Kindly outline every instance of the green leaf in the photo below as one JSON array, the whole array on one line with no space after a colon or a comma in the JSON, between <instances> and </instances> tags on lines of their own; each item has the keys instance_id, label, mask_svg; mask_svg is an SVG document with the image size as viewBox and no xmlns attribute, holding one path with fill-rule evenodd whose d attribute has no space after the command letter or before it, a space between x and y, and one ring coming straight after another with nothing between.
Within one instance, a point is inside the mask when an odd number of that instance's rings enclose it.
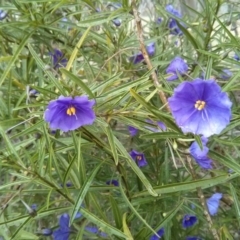
<instances>
[{"instance_id":1,"label":"green leaf","mask_svg":"<svg viewBox=\"0 0 240 240\"><path fill-rule=\"evenodd\" d=\"M160 121L161 121L166 125L172 129L178 131L176 132L180 132L179 128L172 122L171 117L162 111L159 110L153 106L152 106L148 103L139 95L132 89L131 88L130 92L135 99L143 106L151 112L156 116L158 117Z\"/></svg>"},{"instance_id":2,"label":"green leaf","mask_svg":"<svg viewBox=\"0 0 240 240\"><path fill-rule=\"evenodd\" d=\"M8 75L11 69L12 69L15 62L18 58L23 49L27 43L30 37L33 33L34 32L31 32L27 34L26 35L22 40L17 49L15 52L15 53L9 62L5 70L1 76L0 81L0 86L1 86Z\"/></svg>"},{"instance_id":3,"label":"green leaf","mask_svg":"<svg viewBox=\"0 0 240 240\"><path fill-rule=\"evenodd\" d=\"M143 139L162 139L175 138L179 139L177 138L188 138L185 135L174 132L159 132L155 133L147 134L140 135L140 138Z\"/></svg>"},{"instance_id":4,"label":"green leaf","mask_svg":"<svg viewBox=\"0 0 240 240\"><path fill-rule=\"evenodd\" d=\"M145 219L143 219L141 215L139 213L134 207L129 200L127 196L126 196L121 184L121 181L119 181L120 186L119 187L123 198L128 207L129 207L138 218L148 229L152 231L152 233L156 234L155 230L147 223Z\"/></svg>"},{"instance_id":5,"label":"green leaf","mask_svg":"<svg viewBox=\"0 0 240 240\"><path fill-rule=\"evenodd\" d=\"M73 207L73 211L70 218L70 224L72 224L74 220L76 215L80 208L89 189L91 185L94 178L98 172L101 166L102 166L104 162L101 162L92 172L88 178L87 178L85 182L81 188L79 192L79 194L75 203Z\"/></svg>"},{"instance_id":6,"label":"green leaf","mask_svg":"<svg viewBox=\"0 0 240 240\"><path fill-rule=\"evenodd\" d=\"M60 92L61 94L65 96L68 95L60 83L60 81L55 78L52 72L46 69L45 66L44 62L43 62L35 51L29 43L28 46L29 50L34 58L38 65L42 70L49 78L50 81L53 82L53 83Z\"/></svg>"},{"instance_id":7,"label":"green leaf","mask_svg":"<svg viewBox=\"0 0 240 240\"><path fill-rule=\"evenodd\" d=\"M165 216L163 221L162 221L155 227L156 231L157 231L163 227L168 225L174 217L176 217L177 212L179 211L184 203L184 200L183 200ZM152 233L149 233L146 237L145 235L145 239L149 239L151 237Z\"/></svg>"},{"instance_id":8,"label":"green leaf","mask_svg":"<svg viewBox=\"0 0 240 240\"><path fill-rule=\"evenodd\" d=\"M119 210L119 206L116 200L110 195L109 197L111 205L111 210L112 210L115 222L117 228L120 229L122 228L122 214L120 208Z\"/></svg>"},{"instance_id":9,"label":"green leaf","mask_svg":"<svg viewBox=\"0 0 240 240\"><path fill-rule=\"evenodd\" d=\"M233 198L233 202L235 209L236 219L238 220L239 224L240 227L240 205L239 198L237 194L237 190L231 182L230 184L231 195Z\"/></svg>"},{"instance_id":10,"label":"green leaf","mask_svg":"<svg viewBox=\"0 0 240 240\"><path fill-rule=\"evenodd\" d=\"M216 152L210 151L209 150L208 156L213 160L215 160L222 164L228 168L231 169L237 173L240 174L240 165L233 159L229 156L227 157L220 154Z\"/></svg>"},{"instance_id":11,"label":"green leaf","mask_svg":"<svg viewBox=\"0 0 240 240\"><path fill-rule=\"evenodd\" d=\"M127 239L128 236L122 232L111 225L105 222L96 216L94 215L84 208L81 208L80 211L83 215L85 217L91 222L95 224L104 232L106 231L107 233L112 234L118 237L120 237L124 239Z\"/></svg>"},{"instance_id":12,"label":"green leaf","mask_svg":"<svg viewBox=\"0 0 240 240\"><path fill-rule=\"evenodd\" d=\"M134 240L134 238L133 238L129 229L126 220L127 222L126 217L127 219L127 213L124 213L123 216L123 229L124 233L128 236L126 239L127 240Z\"/></svg>"},{"instance_id":13,"label":"green leaf","mask_svg":"<svg viewBox=\"0 0 240 240\"><path fill-rule=\"evenodd\" d=\"M188 182L177 183L156 187L153 188L156 193L160 195L161 194L173 193L178 192L194 190L196 190L196 188L201 187L202 189L209 188L228 181L239 176L239 174L234 174L230 175L227 174L223 175L222 175L208 179L197 180ZM136 198L142 196L146 196L148 195L147 191L143 191L139 193L138 193L133 196L133 198Z\"/></svg>"},{"instance_id":14,"label":"green leaf","mask_svg":"<svg viewBox=\"0 0 240 240\"><path fill-rule=\"evenodd\" d=\"M80 78L76 76L72 73L63 68L60 68L60 71L66 75L70 79L75 82L79 87L80 85L81 90L82 88L84 92L92 98L95 98L94 94L92 92L88 87Z\"/></svg>"},{"instance_id":15,"label":"green leaf","mask_svg":"<svg viewBox=\"0 0 240 240\"><path fill-rule=\"evenodd\" d=\"M109 126L105 128L108 139L110 145L114 160L116 165L118 165L118 155L117 150L115 146L115 142L116 138L113 134L113 133L110 127Z\"/></svg>"},{"instance_id":16,"label":"green leaf","mask_svg":"<svg viewBox=\"0 0 240 240\"><path fill-rule=\"evenodd\" d=\"M157 193L154 191L152 186L148 180L139 168L135 162L136 161L133 161L131 157L124 147L119 141L116 137L115 139L115 143L118 149L122 154L123 156L131 167L132 169L139 178L143 184L146 188L149 193L154 196L157 196Z\"/></svg>"}]
</instances>

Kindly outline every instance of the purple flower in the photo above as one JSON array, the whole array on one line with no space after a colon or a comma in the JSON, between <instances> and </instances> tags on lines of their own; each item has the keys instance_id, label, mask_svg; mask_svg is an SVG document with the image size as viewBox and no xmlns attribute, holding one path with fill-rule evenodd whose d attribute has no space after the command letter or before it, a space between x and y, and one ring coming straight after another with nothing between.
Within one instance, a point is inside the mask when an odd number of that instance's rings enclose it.
<instances>
[{"instance_id":1,"label":"purple flower","mask_svg":"<svg viewBox=\"0 0 240 240\"><path fill-rule=\"evenodd\" d=\"M116 27L119 27L121 24L121 20L117 18L113 19L112 21Z\"/></svg>"},{"instance_id":2,"label":"purple flower","mask_svg":"<svg viewBox=\"0 0 240 240\"><path fill-rule=\"evenodd\" d=\"M143 55L140 51L140 53L138 53L134 55L129 58L130 61L134 63L132 64L137 64L143 61L144 59Z\"/></svg>"},{"instance_id":3,"label":"purple flower","mask_svg":"<svg viewBox=\"0 0 240 240\"><path fill-rule=\"evenodd\" d=\"M37 211L37 203L36 205L35 203L31 205L31 209L35 211Z\"/></svg>"},{"instance_id":4,"label":"purple flower","mask_svg":"<svg viewBox=\"0 0 240 240\"><path fill-rule=\"evenodd\" d=\"M168 74L172 74L166 79L169 81L175 80L178 79L178 74L181 75L183 75L187 73L188 67L187 63L180 57L175 57L170 63L166 70L167 75Z\"/></svg>"},{"instance_id":5,"label":"purple flower","mask_svg":"<svg viewBox=\"0 0 240 240\"><path fill-rule=\"evenodd\" d=\"M85 229L85 230L94 234L96 234L102 237L107 237L107 234L103 232L100 232L98 228L96 227L90 227L86 226Z\"/></svg>"},{"instance_id":6,"label":"purple flower","mask_svg":"<svg viewBox=\"0 0 240 240\"><path fill-rule=\"evenodd\" d=\"M92 108L95 103L94 99L89 101L87 96L83 96L69 97L60 96L57 100L50 101L50 102L45 112L44 116L44 120L50 124L50 128L54 130L59 129L65 132L76 129L84 125L92 125L96 117L94 112Z\"/></svg>"},{"instance_id":7,"label":"purple flower","mask_svg":"<svg viewBox=\"0 0 240 240\"><path fill-rule=\"evenodd\" d=\"M35 97L40 94L38 93L40 92L36 91L38 90L33 89L29 90L29 96L31 97Z\"/></svg>"},{"instance_id":8,"label":"purple flower","mask_svg":"<svg viewBox=\"0 0 240 240\"><path fill-rule=\"evenodd\" d=\"M66 187L72 187L74 185L70 182L66 182L65 185ZM63 184L59 184L62 186L60 187L64 187L64 185Z\"/></svg>"},{"instance_id":9,"label":"purple flower","mask_svg":"<svg viewBox=\"0 0 240 240\"><path fill-rule=\"evenodd\" d=\"M115 186L119 186L119 182L118 181L113 179L114 180L108 180L106 183L106 184Z\"/></svg>"},{"instance_id":10,"label":"purple flower","mask_svg":"<svg viewBox=\"0 0 240 240\"><path fill-rule=\"evenodd\" d=\"M155 42L151 43L146 46L146 50L147 50L149 56L153 56L155 53L155 43L153 43Z\"/></svg>"},{"instance_id":11,"label":"purple flower","mask_svg":"<svg viewBox=\"0 0 240 240\"><path fill-rule=\"evenodd\" d=\"M206 145L208 141L208 139L204 137L201 137L201 139L203 147L202 150L196 141L193 142L190 147L190 153L191 155L202 168L206 169L210 169L213 167L211 166L212 160L207 157L207 156L209 149Z\"/></svg>"},{"instance_id":12,"label":"purple flower","mask_svg":"<svg viewBox=\"0 0 240 240\"><path fill-rule=\"evenodd\" d=\"M158 17L156 21L157 24L161 24L163 20L161 17Z\"/></svg>"},{"instance_id":13,"label":"purple flower","mask_svg":"<svg viewBox=\"0 0 240 240\"><path fill-rule=\"evenodd\" d=\"M201 240L201 238L194 236L190 236L186 237L186 240Z\"/></svg>"},{"instance_id":14,"label":"purple flower","mask_svg":"<svg viewBox=\"0 0 240 240\"><path fill-rule=\"evenodd\" d=\"M158 233L159 237L155 234L156 235L151 236L149 240L157 240L161 239L161 238L164 234L164 228L161 228L158 232L157 230L157 235Z\"/></svg>"},{"instance_id":15,"label":"purple flower","mask_svg":"<svg viewBox=\"0 0 240 240\"><path fill-rule=\"evenodd\" d=\"M50 56L52 57L52 61L54 68L65 67L67 64L68 60L65 58L64 57L63 53L59 50L58 49L54 49L54 50L53 54L51 51Z\"/></svg>"},{"instance_id":16,"label":"purple flower","mask_svg":"<svg viewBox=\"0 0 240 240\"><path fill-rule=\"evenodd\" d=\"M47 236L51 236L52 234L52 230L47 228L45 228L41 230L42 235Z\"/></svg>"},{"instance_id":17,"label":"purple flower","mask_svg":"<svg viewBox=\"0 0 240 240\"><path fill-rule=\"evenodd\" d=\"M140 52L134 55L129 58L130 61L134 63L132 64L137 64L143 61L144 59L143 54ZM155 43L151 43L147 45L146 48L147 51L149 56L153 56L155 52Z\"/></svg>"},{"instance_id":18,"label":"purple flower","mask_svg":"<svg viewBox=\"0 0 240 240\"><path fill-rule=\"evenodd\" d=\"M0 20L2 20L6 18L7 16L7 12L1 9L0 10Z\"/></svg>"},{"instance_id":19,"label":"purple flower","mask_svg":"<svg viewBox=\"0 0 240 240\"><path fill-rule=\"evenodd\" d=\"M220 200L222 197L222 193L217 193L213 194L209 199L208 198L206 202L207 204L208 210L210 214L211 216L212 214L212 216L216 214L218 210L220 202Z\"/></svg>"},{"instance_id":20,"label":"purple flower","mask_svg":"<svg viewBox=\"0 0 240 240\"><path fill-rule=\"evenodd\" d=\"M70 235L71 230L69 226L70 218L68 214L66 213L64 213L64 214L60 216L59 223L59 228L53 232L53 236L54 240L68 240Z\"/></svg>"},{"instance_id":21,"label":"purple flower","mask_svg":"<svg viewBox=\"0 0 240 240\"><path fill-rule=\"evenodd\" d=\"M169 28L171 34L176 35L182 35L182 31L180 29L177 24L177 20L174 18L169 18L168 24L168 28ZM182 15L175 9L174 8L171 4L168 4L165 9L166 11L175 16L179 18L182 18Z\"/></svg>"},{"instance_id":22,"label":"purple flower","mask_svg":"<svg viewBox=\"0 0 240 240\"><path fill-rule=\"evenodd\" d=\"M132 137L136 135L137 135L138 131L138 129L134 127L130 126L129 125L128 130L129 132Z\"/></svg>"},{"instance_id":23,"label":"purple flower","mask_svg":"<svg viewBox=\"0 0 240 240\"><path fill-rule=\"evenodd\" d=\"M197 221L197 217L193 215L190 215L186 214L183 218L182 223L182 227L184 228L188 228L193 226Z\"/></svg>"},{"instance_id":24,"label":"purple flower","mask_svg":"<svg viewBox=\"0 0 240 240\"><path fill-rule=\"evenodd\" d=\"M229 69L223 69L221 74L220 77L221 78L224 80L227 80L232 77L233 74L232 73Z\"/></svg>"},{"instance_id":25,"label":"purple flower","mask_svg":"<svg viewBox=\"0 0 240 240\"><path fill-rule=\"evenodd\" d=\"M146 128L153 132L160 132L160 129L164 131L166 130L166 127L164 123L159 121L156 122L156 123L151 120L147 119L146 122L147 122L156 126L157 127L152 127L146 126Z\"/></svg>"},{"instance_id":26,"label":"purple flower","mask_svg":"<svg viewBox=\"0 0 240 240\"><path fill-rule=\"evenodd\" d=\"M222 92L220 86L213 80L206 80L196 79L191 82L187 81L182 83L175 89L172 97L168 98L169 106L172 112L174 118L177 124L182 130L184 133L191 132L195 134L201 134L205 137L208 137L214 134L218 134L229 124L231 116L231 106L232 104L228 97L226 93Z\"/></svg>"},{"instance_id":27,"label":"purple flower","mask_svg":"<svg viewBox=\"0 0 240 240\"><path fill-rule=\"evenodd\" d=\"M233 58L237 61L239 61L240 59L239 54L235 53L234 57Z\"/></svg>"},{"instance_id":28,"label":"purple flower","mask_svg":"<svg viewBox=\"0 0 240 240\"><path fill-rule=\"evenodd\" d=\"M147 162L145 157L143 153L140 153L134 150L133 150L128 154L130 154L133 160L137 162L135 163L137 163L139 167L143 167L143 166L147 165Z\"/></svg>"}]
</instances>

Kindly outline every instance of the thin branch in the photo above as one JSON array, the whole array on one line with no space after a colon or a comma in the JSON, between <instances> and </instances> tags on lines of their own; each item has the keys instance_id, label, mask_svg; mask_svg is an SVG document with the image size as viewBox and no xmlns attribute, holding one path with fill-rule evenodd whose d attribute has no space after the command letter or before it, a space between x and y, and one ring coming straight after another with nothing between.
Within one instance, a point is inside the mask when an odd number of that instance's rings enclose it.
<instances>
[{"instance_id":1,"label":"thin branch","mask_svg":"<svg viewBox=\"0 0 240 240\"><path fill-rule=\"evenodd\" d=\"M215 240L220 240L218 233L216 229L213 225L213 223L210 215L208 211L208 207L207 207L205 198L202 190L201 187L197 187L197 191L200 202L203 208L203 211L204 215L208 222L209 228L212 233L213 236ZM195 171L193 167L192 168L191 159L188 155L187 157L187 162L193 179L195 180L197 179Z\"/></svg>"},{"instance_id":2,"label":"thin branch","mask_svg":"<svg viewBox=\"0 0 240 240\"><path fill-rule=\"evenodd\" d=\"M153 68L153 66L151 62L147 52L144 44L143 31L142 26L141 19L139 16L139 15L136 4L136 0L132 0L132 5L133 13L136 25L137 30L137 34L140 45L140 49L142 53L148 68L151 71ZM152 79L155 86L158 90L158 94L162 102L165 106L168 112L170 112L170 108L169 108L167 100L165 95L163 91L159 90L162 86L158 79L157 75L155 71L152 71L151 76Z\"/></svg>"}]
</instances>

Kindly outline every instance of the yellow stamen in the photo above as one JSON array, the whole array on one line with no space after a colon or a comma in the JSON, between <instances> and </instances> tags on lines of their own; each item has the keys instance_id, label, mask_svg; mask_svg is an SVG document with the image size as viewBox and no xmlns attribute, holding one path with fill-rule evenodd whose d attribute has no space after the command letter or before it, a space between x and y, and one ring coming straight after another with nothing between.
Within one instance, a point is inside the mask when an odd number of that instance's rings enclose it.
<instances>
[{"instance_id":1,"label":"yellow stamen","mask_svg":"<svg viewBox=\"0 0 240 240\"><path fill-rule=\"evenodd\" d=\"M136 155L136 160L139 161L143 160L142 159L142 158L139 154L137 157Z\"/></svg>"},{"instance_id":2,"label":"yellow stamen","mask_svg":"<svg viewBox=\"0 0 240 240\"><path fill-rule=\"evenodd\" d=\"M197 100L199 101L196 101L195 105L194 105L196 109L201 110L205 108L206 103L207 102L203 101Z\"/></svg>"},{"instance_id":3,"label":"yellow stamen","mask_svg":"<svg viewBox=\"0 0 240 240\"><path fill-rule=\"evenodd\" d=\"M75 108L71 106L71 108L70 106L67 110L67 114L71 116L71 115L75 115L76 111L76 109Z\"/></svg>"}]
</instances>

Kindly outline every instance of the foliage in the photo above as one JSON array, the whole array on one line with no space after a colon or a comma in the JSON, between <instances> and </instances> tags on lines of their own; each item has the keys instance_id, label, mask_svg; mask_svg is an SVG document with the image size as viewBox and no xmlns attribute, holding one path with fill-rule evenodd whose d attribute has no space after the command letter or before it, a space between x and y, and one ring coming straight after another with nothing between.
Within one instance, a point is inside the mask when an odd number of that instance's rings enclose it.
<instances>
[{"instance_id":1,"label":"foliage","mask_svg":"<svg viewBox=\"0 0 240 240\"><path fill-rule=\"evenodd\" d=\"M150 54L151 70L145 59L135 65L131 57L140 53L140 33L135 27L136 19L134 12L135 1L122 0L119 6L116 1L66 0L14 0L3 1L0 8L8 14L0 23L0 95L0 173L1 177L0 194L1 205L0 218L0 236L4 239L52 239L51 231L63 231L59 225L59 217L65 216L68 222L64 222L71 239L148 239L161 230L162 240L186 239L189 235L205 239L239 239L240 211L238 180L240 175L239 94L239 61L232 56L239 53L239 39L231 29L238 20L237 3L214 0L199 1L201 10L182 4L184 11L179 17L165 10L168 1L146 1L136 3L142 20L142 30L145 47L155 43L155 54ZM214 79L231 100L231 121L220 134L209 137L207 142L208 156L212 161L212 169L202 169L190 155L189 148L195 140L203 149L201 136L182 132L160 96L171 97L178 84L197 78ZM58 129L52 130L44 119L44 113L50 101L58 99L62 95L66 97L84 95L96 102L93 109L97 117L92 125L85 125L73 131L64 132ZM188 72L177 74L177 80L169 82L166 70L172 60L178 56L188 63ZM223 193L216 216L210 216L205 201L215 193ZM140 168L130 154L131 150L144 154L147 165ZM195 224L187 229L181 225L185 215L196 216ZM179 28L175 36L169 26L170 19L174 20L174 28ZM129 125L139 131L132 137L128 130ZM226 81L226 73L225 68L232 73ZM224 7L229 6L229 11L220 13ZM157 74L159 85L153 78L153 74ZM177 8L178 0L172 5ZM53 55L59 50L58 56Z\"/></svg>"}]
</instances>

